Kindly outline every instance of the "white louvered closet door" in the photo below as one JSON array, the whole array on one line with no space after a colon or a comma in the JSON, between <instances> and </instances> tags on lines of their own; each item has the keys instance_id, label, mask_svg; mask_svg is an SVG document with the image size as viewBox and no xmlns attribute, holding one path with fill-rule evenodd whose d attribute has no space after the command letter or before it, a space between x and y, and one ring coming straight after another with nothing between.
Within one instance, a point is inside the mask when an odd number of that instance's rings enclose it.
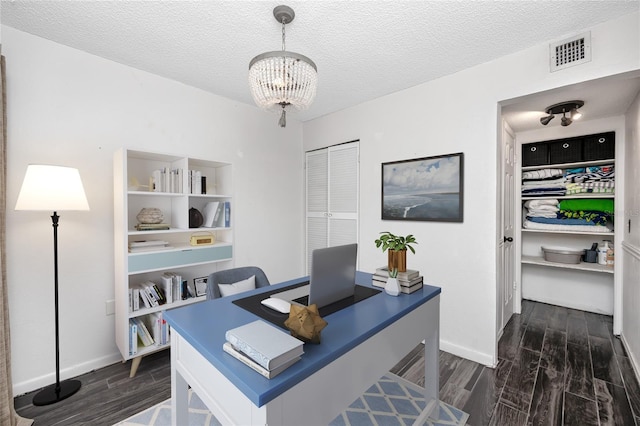
<instances>
[{"instance_id":1,"label":"white louvered closet door","mask_svg":"<svg viewBox=\"0 0 640 426\"><path fill-rule=\"evenodd\" d=\"M314 249L340 245L358 242L359 159L359 146L357 141L307 153L306 161L307 227L307 274L310 270L311 254Z\"/></svg>"}]
</instances>

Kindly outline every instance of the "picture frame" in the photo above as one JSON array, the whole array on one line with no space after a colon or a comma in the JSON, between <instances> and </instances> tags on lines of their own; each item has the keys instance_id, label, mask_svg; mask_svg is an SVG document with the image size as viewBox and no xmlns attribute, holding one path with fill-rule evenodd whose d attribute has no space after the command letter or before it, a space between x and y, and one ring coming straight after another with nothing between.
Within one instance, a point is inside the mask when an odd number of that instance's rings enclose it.
<instances>
[{"instance_id":1,"label":"picture frame","mask_svg":"<svg viewBox=\"0 0 640 426\"><path fill-rule=\"evenodd\" d=\"M448 222L463 222L463 208L464 154L460 152L451 154L382 163L381 184L381 220L433 221Z\"/></svg>"},{"instance_id":2,"label":"picture frame","mask_svg":"<svg viewBox=\"0 0 640 426\"><path fill-rule=\"evenodd\" d=\"M195 278L193 279L196 295L196 297L202 296L206 295L208 277L198 277L200 278Z\"/></svg>"}]
</instances>

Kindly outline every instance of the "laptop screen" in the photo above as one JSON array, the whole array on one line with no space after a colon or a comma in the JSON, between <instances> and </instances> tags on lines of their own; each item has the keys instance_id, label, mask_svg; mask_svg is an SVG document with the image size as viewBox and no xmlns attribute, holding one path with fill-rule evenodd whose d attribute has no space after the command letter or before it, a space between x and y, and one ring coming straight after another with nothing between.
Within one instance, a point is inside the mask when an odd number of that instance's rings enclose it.
<instances>
[{"instance_id":1,"label":"laptop screen","mask_svg":"<svg viewBox=\"0 0 640 426\"><path fill-rule=\"evenodd\" d=\"M356 264L357 258L357 244L348 244L339 246L317 249L312 252L312 261L310 277L309 304L315 304L319 307L325 306L340 300L354 295L355 287Z\"/></svg>"}]
</instances>

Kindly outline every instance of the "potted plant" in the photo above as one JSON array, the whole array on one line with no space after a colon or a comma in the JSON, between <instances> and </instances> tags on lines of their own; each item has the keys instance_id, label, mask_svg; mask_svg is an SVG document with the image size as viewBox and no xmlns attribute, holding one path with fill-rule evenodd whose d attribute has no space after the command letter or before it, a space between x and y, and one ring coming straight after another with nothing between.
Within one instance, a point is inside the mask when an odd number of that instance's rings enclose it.
<instances>
[{"instance_id":1,"label":"potted plant","mask_svg":"<svg viewBox=\"0 0 640 426\"><path fill-rule=\"evenodd\" d=\"M406 236L398 236L388 231L381 232L381 236L374 241L377 248L381 248L383 252L388 251L388 268L390 272L396 267L398 272L406 272L406 253L408 248L415 255L415 250L412 244L418 244L414 236L410 234Z\"/></svg>"}]
</instances>

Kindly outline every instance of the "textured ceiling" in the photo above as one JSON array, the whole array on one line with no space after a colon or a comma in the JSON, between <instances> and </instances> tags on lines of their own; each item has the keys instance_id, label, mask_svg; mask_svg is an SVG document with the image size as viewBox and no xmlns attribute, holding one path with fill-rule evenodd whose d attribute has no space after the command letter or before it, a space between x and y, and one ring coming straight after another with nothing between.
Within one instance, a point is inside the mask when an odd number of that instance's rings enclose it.
<instances>
[{"instance_id":1,"label":"textured ceiling","mask_svg":"<svg viewBox=\"0 0 640 426\"><path fill-rule=\"evenodd\" d=\"M638 10L639 1L289 1L297 16L287 28L287 49L310 57L318 65L319 83L316 100L308 110L296 114L296 118L305 121L336 111L549 41L561 39L603 22ZM188 84L237 101L253 104L247 85L248 63L256 54L282 48L280 27L273 17L272 10L279 3L267 1L4 1L0 3L2 24L127 65Z\"/></svg>"}]
</instances>

